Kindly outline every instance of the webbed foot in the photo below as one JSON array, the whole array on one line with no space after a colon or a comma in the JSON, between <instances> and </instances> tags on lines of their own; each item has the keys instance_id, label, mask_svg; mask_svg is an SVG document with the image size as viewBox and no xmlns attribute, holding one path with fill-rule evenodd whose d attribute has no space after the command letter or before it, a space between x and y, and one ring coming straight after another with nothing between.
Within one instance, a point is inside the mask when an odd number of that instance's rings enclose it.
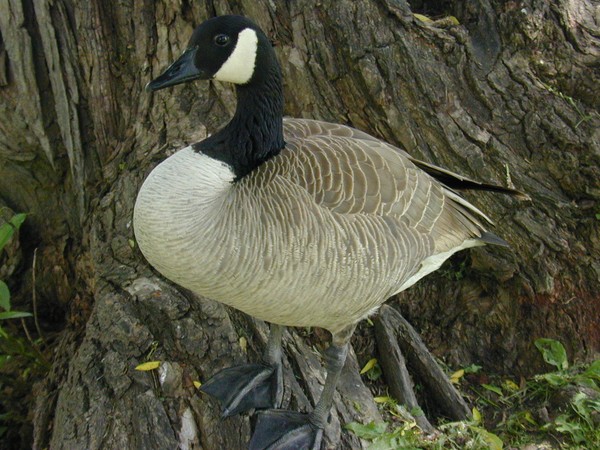
<instances>
[{"instance_id":1,"label":"webbed foot","mask_svg":"<svg viewBox=\"0 0 600 450\"><path fill-rule=\"evenodd\" d=\"M323 434L323 430L317 426L311 423L309 415L291 411L281 410L267 410L259 413L257 418L255 430L249 445L249 450L316 450L320 449Z\"/></svg>"},{"instance_id":2,"label":"webbed foot","mask_svg":"<svg viewBox=\"0 0 600 450\"><path fill-rule=\"evenodd\" d=\"M227 417L253 409L279 408L281 403L283 395L282 353L281 344L284 327L273 323L264 357L265 364L246 364L225 369L219 372L201 386L200 390L216 398L222 404L222 417Z\"/></svg>"},{"instance_id":3,"label":"webbed foot","mask_svg":"<svg viewBox=\"0 0 600 450\"><path fill-rule=\"evenodd\" d=\"M201 386L200 390L216 398L221 404L223 417L227 417L253 409L262 409L276 407L279 393L282 388L281 371L280 366L274 366L263 364L247 364L228 368L219 372Z\"/></svg>"}]
</instances>

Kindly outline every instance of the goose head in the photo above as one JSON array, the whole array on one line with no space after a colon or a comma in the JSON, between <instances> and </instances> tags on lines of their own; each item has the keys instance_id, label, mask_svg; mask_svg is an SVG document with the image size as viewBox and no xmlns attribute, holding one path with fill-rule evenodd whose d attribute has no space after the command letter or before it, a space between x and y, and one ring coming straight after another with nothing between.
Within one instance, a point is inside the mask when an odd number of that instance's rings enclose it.
<instances>
[{"instance_id":1,"label":"goose head","mask_svg":"<svg viewBox=\"0 0 600 450\"><path fill-rule=\"evenodd\" d=\"M270 41L257 25L245 17L228 15L213 18L204 22L196 28L184 53L160 75L146 86L146 91L153 91L195 80L215 80L234 83L236 87L237 99L236 113L226 126L205 140L193 145L195 150L225 163L232 169L236 180L240 180L264 162L280 153L285 145L283 134L283 98L280 66Z\"/></svg>"},{"instance_id":2,"label":"goose head","mask_svg":"<svg viewBox=\"0 0 600 450\"><path fill-rule=\"evenodd\" d=\"M183 54L174 62L158 77L147 84L146 91L153 91L195 80L208 80L212 79L242 85L249 85L257 83L263 80L273 65L277 65L273 50L269 40L255 23L245 17L228 15L213 18L206 21L196 28Z\"/></svg>"}]
</instances>

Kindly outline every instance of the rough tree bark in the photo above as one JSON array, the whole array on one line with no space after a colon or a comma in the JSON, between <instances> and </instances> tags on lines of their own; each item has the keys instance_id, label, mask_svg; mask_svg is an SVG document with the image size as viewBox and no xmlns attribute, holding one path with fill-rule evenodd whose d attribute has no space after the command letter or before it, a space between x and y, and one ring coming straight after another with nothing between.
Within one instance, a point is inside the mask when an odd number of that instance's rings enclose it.
<instances>
[{"instance_id":1,"label":"rough tree bark","mask_svg":"<svg viewBox=\"0 0 600 450\"><path fill-rule=\"evenodd\" d=\"M232 88L216 83L195 83L151 96L143 93L143 85L184 49L193 27L209 16L233 12L252 16L272 38L282 61L288 114L347 123L401 146L417 157L479 179L511 184L528 193L533 202L525 203L497 195L466 195L496 220L495 232L511 243L512 251L484 247L456 256L437 273L402 295L398 304L434 351L452 364L480 363L487 369L515 374L532 372L542 365L531 344L535 337L557 337L580 359L599 349L600 236L598 215L600 194L599 35L600 11L590 0L515 1L473 0L450 2L391 0L284 1L280 0L147 1L0 0L0 200L14 210L31 213L21 233L25 264L11 286L22 300L31 296L31 256L37 247L37 292L41 316L47 327L65 312L66 320L55 340L53 370L35 389L34 447L55 449L244 448L251 428L247 416L221 421L215 403L197 394L192 383L232 363L258 358L264 341L265 325L171 285L151 271L135 247L131 224L132 206L140 183L155 164L175 149L202 138L225 122L235 107ZM323 380L320 357L310 347L322 344L293 332L286 336L286 402L301 410L314 401ZM378 417L377 409L357 373L358 362L353 354L345 370L327 442L329 446L357 447L361 444L339 426L351 420L368 421ZM149 357L166 362L156 377L132 369ZM421 22L412 13L456 17L459 21Z\"/></svg>"}]
</instances>

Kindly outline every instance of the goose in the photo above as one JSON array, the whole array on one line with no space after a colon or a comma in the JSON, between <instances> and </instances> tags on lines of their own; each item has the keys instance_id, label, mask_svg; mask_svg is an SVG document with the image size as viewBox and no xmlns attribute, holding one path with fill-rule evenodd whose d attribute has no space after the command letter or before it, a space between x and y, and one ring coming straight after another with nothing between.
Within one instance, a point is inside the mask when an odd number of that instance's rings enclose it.
<instances>
[{"instance_id":1,"label":"goose","mask_svg":"<svg viewBox=\"0 0 600 450\"><path fill-rule=\"evenodd\" d=\"M225 127L203 140L178 151L155 167L141 185L134 208L134 230L139 249L150 264L167 278L189 290L235 308L270 324L270 334L262 362L223 369L203 385L202 390L220 400L224 417L257 409L257 422L249 445L251 449L276 448L280 449L319 448L332 406L334 392L349 349L349 340L358 322L376 312L385 300L406 289L436 269L456 251L487 244L507 246L505 241L485 229L492 220L456 193L457 188L483 189L520 195L516 190L474 181L411 157L406 151L346 125L283 116L282 74L274 49L264 32L248 18L228 15L210 18L195 29L184 53L145 88L150 92L196 80L214 80L236 84L237 110ZM324 353L327 376L321 396L310 414L282 410L282 336L285 327L321 327L331 332L331 344Z\"/></svg>"}]
</instances>

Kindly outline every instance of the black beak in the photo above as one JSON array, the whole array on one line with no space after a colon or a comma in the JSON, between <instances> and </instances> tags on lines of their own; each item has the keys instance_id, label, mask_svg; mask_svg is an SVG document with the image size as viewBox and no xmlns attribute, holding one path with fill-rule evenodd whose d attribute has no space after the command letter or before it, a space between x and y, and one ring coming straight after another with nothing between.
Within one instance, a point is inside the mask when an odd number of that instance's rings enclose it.
<instances>
[{"instance_id":1,"label":"black beak","mask_svg":"<svg viewBox=\"0 0 600 450\"><path fill-rule=\"evenodd\" d=\"M193 47L185 50L183 54L174 62L159 76L147 84L145 88L146 92L151 92L196 79L204 79L208 78L204 73L196 68L194 62L197 50L197 47Z\"/></svg>"}]
</instances>

